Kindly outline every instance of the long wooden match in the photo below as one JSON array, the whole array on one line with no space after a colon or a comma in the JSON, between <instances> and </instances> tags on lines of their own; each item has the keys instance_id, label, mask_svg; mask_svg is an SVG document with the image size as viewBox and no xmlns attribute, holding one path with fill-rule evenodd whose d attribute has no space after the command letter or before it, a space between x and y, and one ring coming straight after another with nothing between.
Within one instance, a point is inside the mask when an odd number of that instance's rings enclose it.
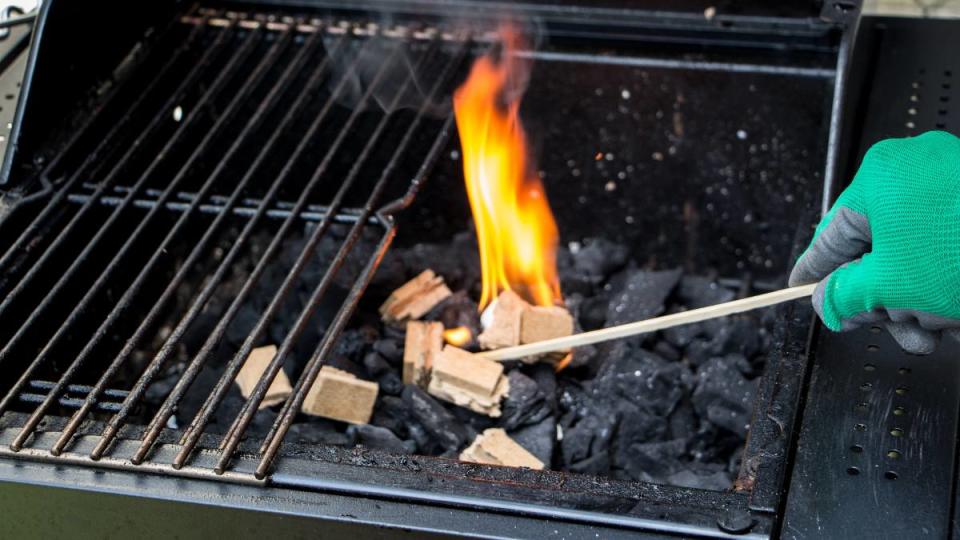
<instances>
[{"instance_id":1,"label":"long wooden match","mask_svg":"<svg viewBox=\"0 0 960 540\"><path fill-rule=\"evenodd\" d=\"M550 352L562 351L581 346L657 331L673 327L749 311L797 299L811 296L817 284L813 283L779 290L746 298L687 311L621 325L528 344L483 352L477 355L484 358L501 361L518 359Z\"/></svg>"}]
</instances>

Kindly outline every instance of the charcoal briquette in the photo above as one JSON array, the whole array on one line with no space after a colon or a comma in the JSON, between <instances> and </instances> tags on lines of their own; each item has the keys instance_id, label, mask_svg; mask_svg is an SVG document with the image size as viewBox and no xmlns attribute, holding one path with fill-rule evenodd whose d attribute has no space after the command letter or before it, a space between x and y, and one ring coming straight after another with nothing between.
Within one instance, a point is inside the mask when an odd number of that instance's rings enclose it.
<instances>
[{"instance_id":1,"label":"charcoal briquette","mask_svg":"<svg viewBox=\"0 0 960 540\"><path fill-rule=\"evenodd\" d=\"M684 348L683 357L691 366L698 367L705 363L711 358L715 356L712 343L706 339L702 338L696 338L688 346Z\"/></svg>"},{"instance_id":2,"label":"charcoal briquette","mask_svg":"<svg viewBox=\"0 0 960 540\"><path fill-rule=\"evenodd\" d=\"M681 359L681 352L666 341L658 341L654 346L652 350L654 353L668 361L677 361Z\"/></svg>"},{"instance_id":3,"label":"charcoal briquette","mask_svg":"<svg viewBox=\"0 0 960 540\"><path fill-rule=\"evenodd\" d=\"M531 366L528 372L531 377L536 383L538 387L545 397L545 400L553 413L558 412L557 381L557 374L553 366L545 363L538 363Z\"/></svg>"},{"instance_id":4,"label":"charcoal briquette","mask_svg":"<svg viewBox=\"0 0 960 540\"><path fill-rule=\"evenodd\" d=\"M650 479L660 479L665 478L684 466L679 459L684 453L686 449L686 441L681 438L672 440L630 444L626 447L616 449L615 458L613 463L616 467L627 471L633 479L646 480L645 476L649 475Z\"/></svg>"},{"instance_id":5,"label":"charcoal briquette","mask_svg":"<svg viewBox=\"0 0 960 540\"><path fill-rule=\"evenodd\" d=\"M520 370L516 369L509 372L508 377L510 388L509 394L502 404L502 414L499 425L509 431L525 425L536 424L551 414L551 407L547 404L544 393L540 389L536 381L524 374Z\"/></svg>"},{"instance_id":6,"label":"charcoal briquette","mask_svg":"<svg viewBox=\"0 0 960 540\"><path fill-rule=\"evenodd\" d=\"M472 336L477 337L481 331L480 317L477 303L473 301L465 291L461 290L456 292L444 300L428 314L428 318L442 322L446 329L465 327L470 329Z\"/></svg>"},{"instance_id":7,"label":"charcoal briquette","mask_svg":"<svg viewBox=\"0 0 960 540\"><path fill-rule=\"evenodd\" d=\"M594 455L574 463L568 464L567 469L576 473L591 475L605 475L610 469L611 463L608 451L604 450Z\"/></svg>"},{"instance_id":8,"label":"charcoal briquette","mask_svg":"<svg viewBox=\"0 0 960 540\"><path fill-rule=\"evenodd\" d=\"M389 362L394 363L398 363L402 360L403 352L403 346L397 339L381 339L374 342L373 347L374 350L381 355Z\"/></svg>"},{"instance_id":9,"label":"charcoal briquette","mask_svg":"<svg viewBox=\"0 0 960 540\"><path fill-rule=\"evenodd\" d=\"M393 340L397 342L403 342L405 338L406 332L405 326L395 325L386 325L384 328L382 337L385 339Z\"/></svg>"},{"instance_id":10,"label":"charcoal briquette","mask_svg":"<svg viewBox=\"0 0 960 540\"><path fill-rule=\"evenodd\" d=\"M556 442L557 430L556 419L552 416L547 416L537 423L524 426L508 433L512 439L535 456L548 467L552 462Z\"/></svg>"},{"instance_id":11,"label":"charcoal briquette","mask_svg":"<svg viewBox=\"0 0 960 540\"><path fill-rule=\"evenodd\" d=\"M698 426L698 420L693 405L687 397L684 397L676 406L667 419L668 423L667 437L674 439L689 439L696 433Z\"/></svg>"},{"instance_id":12,"label":"charcoal briquette","mask_svg":"<svg viewBox=\"0 0 960 540\"><path fill-rule=\"evenodd\" d=\"M688 275L682 278L677 289L677 295L681 302L689 309L694 309L731 301L737 296L735 291L721 285L714 280L703 276Z\"/></svg>"},{"instance_id":13,"label":"charcoal briquette","mask_svg":"<svg viewBox=\"0 0 960 540\"><path fill-rule=\"evenodd\" d=\"M367 377L364 369L359 365L346 356L342 355L332 355L325 364L343 371L345 371L361 379L366 379Z\"/></svg>"},{"instance_id":14,"label":"charcoal briquette","mask_svg":"<svg viewBox=\"0 0 960 540\"><path fill-rule=\"evenodd\" d=\"M725 323L714 335L711 342L713 355L717 356L732 353L736 353L748 357L753 357L760 349L760 337L755 323L745 318L733 318Z\"/></svg>"},{"instance_id":15,"label":"charcoal briquette","mask_svg":"<svg viewBox=\"0 0 960 540\"><path fill-rule=\"evenodd\" d=\"M756 391L756 380L747 380L737 367L729 365L724 358L713 358L701 367L698 373L699 382L692 396L692 401L699 416L706 418L712 423L737 434L743 439L746 435Z\"/></svg>"},{"instance_id":16,"label":"charcoal briquette","mask_svg":"<svg viewBox=\"0 0 960 540\"><path fill-rule=\"evenodd\" d=\"M608 451L610 443L614 433L615 421L613 415L608 414L604 416L591 415L582 419L572 427L565 430L561 445L561 452L563 461L568 467L574 463L580 462L595 454Z\"/></svg>"},{"instance_id":17,"label":"charcoal briquette","mask_svg":"<svg viewBox=\"0 0 960 540\"><path fill-rule=\"evenodd\" d=\"M405 385L402 396L413 416L440 445L448 451L457 451L467 442L469 438L467 428L451 413L442 405L417 386Z\"/></svg>"},{"instance_id":18,"label":"charcoal briquette","mask_svg":"<svg viewBox=\"0 0 960 540\"><path fill-rule=\"evenodd\" d=\"M291 426L288 433L288 439L297 443L306 444L342 446L353 446L355 439L353 434L349 434L338 429L338 423L328 420L317 418L311 418L309 421L296 423Z\"/></svg>"},{"instance_id":19,"label":"charcoal briquette","mask_svg":"<svg viewBox=\"0 0 960 540\"><path fill-rule=\"evenodd\" d=\"M414 420L412 413L406 401L398 397L387 395L380 398L376 406L370 423L379 426L389 429L401 438L407 438L409 433L409 427Z\"/></svg>"},{"instance_id":20,"label":"charcoal briquette","mask_svg":"<svg viewBox=\"0 0 960 540\"><path fill-rule=\"evenodd\" d=\"M615 405L617 410L618 422L615 435L613 436L614 464L619 465L629 459L630 446L634 445L662 440L667 430L667 423L664 417L652 413L646 409L624 401L618 401Z\"/></svg>"},{"instance_id":21,"label":"charcoal briquette","mask_svg":"<svg viewBox=\"0 0 960 540\"><path fill-rule=\"evenodd\" d=\"M648 319L660 314L664 311L664 303L681 277L681 269L660 271L628 270L618 275L611 283L613 292L608 304L605 325L612 326Z\"/></svg>"},{"instance_id":22,"label":"charcoal briquette","mask_svg":"<svg viewBox=\"0 0 960 540\"><path fill-rule=\"evenodd\" d=\"M399 395L403 390L403 383L400 376L380 354L375 351L371 351L363 356L363 365L369 375L379 384L381 392L393 396Z\"/></svg>"},{"instance_id":23,"label":"charcoal briquette","mask_svg":"<svg viewBox=\"0 0 960 540\"><path fill-rule=\"evenodd\" d=\"M604 238L591 238L583 241L579 250L572 254L573 266L576 271L588 277L595 282L599 282L624 266L628 260L629 250L626 246L612 242Z\"/></svg>"},{"instance_id":24,"label":"charcoal briquette","mask_svg":"<svg viewBox=\"0 0 960 540\"><path fill-rule=\"evenodd\" d=\"M348 330L344 332L338 340L334 350L334 354L338 354L351 359L359 359L366 349L375 342L376 338L370 339L370 334L362 329L355 330Z\"/></svg>"},{"instance_id":25,"label":"charcoal briquette","mask_svg":"<svg viewBox=\"0 0 960 540\"><path fill-rule=\"evenodd\" d=\"M594 330L604 327L607 317L607 312L610 301L606 295L598 295L593 297L587 298L580 302L578 310L578 321L584 330Z\"/></svg>"}]
</instances>

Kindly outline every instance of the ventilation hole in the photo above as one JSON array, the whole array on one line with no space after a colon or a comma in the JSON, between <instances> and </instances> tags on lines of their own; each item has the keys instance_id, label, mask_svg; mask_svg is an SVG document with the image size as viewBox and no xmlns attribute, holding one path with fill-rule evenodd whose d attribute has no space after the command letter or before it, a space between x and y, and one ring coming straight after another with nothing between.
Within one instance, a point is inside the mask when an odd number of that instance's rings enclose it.
<instances>
[{"instance_id":1,"label":"ventilation hole","mask_svg":"<svg viewBox=\"0 0 960 540\"><path fill-rule=\"evenodd\" d=\"M9 100L13 100L15 96L12 94L6 94L5 97L5 99Z\"/></svg>"},{"instance_id":2,"label":"ventilation hole","mask_svg":"<svg viewBox=\"0 0 960 540\"><path fill-rule=\"evenodd\" d=\"M943 83L942 86L943 89L948 90L952 87L951 86L949 83Z\"/></svg>"},{"instance_id":3,"label":"ventilation hole","mask_svg":"<svg viewBox=\"0 0 960 540\"><path fill-rule=\"evenodd\" d=\"M866 425L862 423L857 423L859 424L855 424L854 429L857 431L865 431L867 426Z\"/></svg>"},{"instance_id":4,"label":"ventilation hole","mask_svg":"<svg viewBox=\"0 0 960 540\"><path fill-rule=\"evenodd\" d=\"M949 96L943 95L944 96L940 96L940 101L944 103L949 102Z\"/></svg>"},{"instance_id":5,"label":"ventilation hole","mask_svg":"<svg viewBox=\"0 0 960 540\"><path fill-rule=\"evenodd\" d=\"M898 387L895 389L895 393L900 396L906 395L908 391L909 390L905 387L901 386L902 387Z\"/></svg>"},{"instance_id":6,"label":"ventilation hole","mask_svg":"<svg viewBox=\"0 0 960 540\"><path fill-rule=\"evenodd\" d=\"M911 373L911 369L906 367L900 367L897 372L901 375L907 375Z\"/></svg>"},{"instance_id":7,"label":"ventilation hole","mask_svg":"<svg viewBox=\"0 0 960 540\"><path fill-rule=\"evenodd\" d=\"M951 77L952 75L952 71L948 70L946 70L942 73L947 77Z\"/></svg>"},{"instance_id":8,"label":"ventilation hole","mask_svg":"<svg viewBox=\"0 0 960 540\"><path fill-rule=\"evenodd\" d=\"M911 83L911 87L915 89L917 89L920 87L920 83L918 81L914 81Z\"/></svg>"},{"instance_id":9,"label":"ventilation hole","mask_svg":"<svg viewBox=\"0 0 960 540\"><path fill-rule=\"evenodd\" d=\"M913 102L918 102L919 100L918 96L915 94L914 94L910 96L910 101Z\"/></svg>"},{"instance_id":10,"label":"ventilation hole","mask_svg":"<svg viewBox=\"0 0 960 540\"><path fill-rule=\"evenodd\" d=\"M891 459L897 459L901 458L902 455L900 451L894 449L890 449L886 454L887 457Z\"/></svg>"},{"instance_id":11,"label":"ventilation hole","mask_svg":"<svg viewBox=\"0 0 960 540\"><path fill-rule=\"evenodd\" d=\"M850 451L853 453L859 454L863 452L863 447L860 445L854 445L850 446Z\"/></svg>"},{"instance_id":12,"label":"ventilation hole","mask_svg":"<svg viewBox=\"0 0 960 540\"><path fill-rule=\"evenodd\" d=\"M913 116L917 114L917 110L918 109L910 107L907 111L909 115Z\"/></svg>"},{"instance_id":13,"label":"ventilation hole","mask_svg":"<svg viewBox=\"0 0 960 540\"><path fill-rule=\"evenodd\" d=\"M893 414L896 416L903 416L906 412L905 408L901 406L898 406L893 409Z\"/></svg>"},{"instance_id":14,"label":"ventilation hole","mask_svg":"<svg viewBox=\"0 0 960 540\"><path fill-rule=\"evenodd\" d=\"M866 350L869 352L875 352L879 351L879 347L878 346L873 344L870 344L866 346Z\"/></svg>"},{"instance_id":15,"label":"ventilation hole","mask_svg":"<svg viewBox=\"0 0 960 540\"><path fill-rule=\"evenodd\" d=\"M884 477L889 480L895 480L898 478L898 474L896 472L892 471L889 471L885 472Z\"/></svg>"},{"instance_id":16,"label":"ventilation hole","mask_svg":"<svg viewBox=\"0 0 960 540\"><path fill-rule=\"evenodd\" d=\"M870 328L870 332L874 334L878 334L881 332L881 328L878 326L873 326Z\"/></svg>"},{"instance_id":17,"label":"ventilation hole","mask_svg":"<svg viewBox=\"0 0 960 540\"><path fill-rule=\"evenodd\" d=\"M866 382L865 382L860 385L860 389L863 391L870 391L872 388L872 383Z\"/></svg>"},{"instance_id":18,"label":"ventilation hole","mask_svg":"<svg viewBox=\"0 0 960 540\"><path fill-rule=\"evenodd\" d=\"M948 114L948 110L944 108L938 110L938 114L944 116Z\"/></svg>"},{"instance_id":19,"label":"ventilation hole","mask_svg":"<svg viewBox=\"0 0 960 540\"><path fill-rule=\"evenodd\" d=\"M935 124L936 129L937 128L942 129L946 127L946 124L942 122L939 122Z\"/></svg>"},{"instance_id":20,"label":"ventilation hole","mask_svg":"<svg viewBox=\"0 0 960 540\"><path fill-rule=\"evenodd\" d=\"M900 428L893 428L890 432L891 435L895 437L902 437L904 434L904 430Z\"/></svg>"},{"instance_id":21,"label":"ventilation hole","mask_svg":"<svg viewBox=\"0 0 960 540\"><path fill-rule=\"evenodd\" d=\"M866 402L860 402L855 406L855 410L859 412L866 412L869 408L869 404Z\"/></svg>"},{"instance_id":22,"label":"ventilation hole","mask_svg":"<svg viewBox=\"0 0 960 540\"><path fill-rule=\"evenodd\" d=\"M868 363L864 365L864 371L868 372L872 372L876 371L876 366L872 364Z\"/></svg>"},{"instance_id":23,"label":"ventilation hole","mask_svg":"<svg viewBox=\"0 0 960 540\"><path fill-rule=\"evenodd\" d=\"M853 476L857 476L860 472L860 470L856 467L848 467L846 471L848 475Z\"/></svg>"},{"instance_id":24,"label":"ventilation hole","mask_svg":"<svg viewBox=\"0 0 960 540\"><path fill-rule=\"evenodd\" d=\"M915 128L915 123L911 121L907 121L905 125L907 128L911 129Z\"/></svg>"}]
</instances>

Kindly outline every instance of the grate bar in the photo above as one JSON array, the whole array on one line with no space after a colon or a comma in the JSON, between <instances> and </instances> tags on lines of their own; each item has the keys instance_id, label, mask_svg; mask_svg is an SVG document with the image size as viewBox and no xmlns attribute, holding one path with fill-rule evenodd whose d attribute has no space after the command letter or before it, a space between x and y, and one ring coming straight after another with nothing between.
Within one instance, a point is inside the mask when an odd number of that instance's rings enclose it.
<instances>
[{"instance_id":1,"label":"grate bar","mask_svg":"<svg viewBox=\"0 0 960 540\"><path fill-rule=\"evenodd\" d=\"M68 193L81 178L84 171L99 158L104 148L113 141L120 130L128 125L133 116L132 111L137 111L149 95L153 93L158 84L181 58L200 33L195 27L180 46L175 49L141 93L128 107L128 112L121 117L102 138L100 142L87 156L80 166L56 193L47 204L34 218L0 258L0 271L6 271L15 254L21 251L28 243L33 244L42 225L46 223L55 209L63 202ZM43 180L49 183L49 173L57 167L65 155L69 153L98 117L95 110L74 133L65 145L63 150L57 153L40 175ZM98 110L108 109L122 89L122 85L115 85ZM164 36L157 41L161 41L168 36L175 23L171 23L164 31ZM190 10L196 10L195 5Z\"/></svg>"},{"instance_id":2,"label":"grate bar","mask_svg":"<svg viewBox=\"0 0 960 540\"><path fill-rule=\"evenodd\" d=\"M73 275L106 232L123 209L122 204L111 215L64 273L58 282L44 297L40 303L20 326L13 336L0 351L0 365L9 356L10 352L34 323L42 311L46 310L53 298ZM105 186L111 184L116 173L126 163L148 134L152 133L180 97L181 93L199 76L212 59L214 51L218 50L223 43L225 34L220 34L217 41L204 55L174 93L165 105L154 117L144 132L133 143L102 183ZM16 295L25 288L26 283L47 261L60 244L64 242L78 221L82 208L67 225L15 288L0 304L0 314L3 314ZM214 84L197 103L203 104L218 87ZM197 107L182 125L177 134L182 133L200 107ZM136 187L146 182L146 173ZM0 403L0 413L6 407ZM177 137L168 142L168 148ZM135 192L131 192L127 198L132 198Z\"/></svg>"},{"instance_id":3,"label":"grate bar","mask_svg":"<svg viewBox=\"0 0 960 540\"><path fill-rule=\"evenodd\" d=\"M343 209L332 215L327 205L312 204L298 215L301 220L313 222L320 221L330 216L335 222L348 224L355 223L361 210L353 208ZM237 206L227 209L224 204L202 204L196 207L196 211L210 215L215 215L225 212L240 217L251 218L257 215L260 201L256 199L245 199L241 202L246 206ZM264 216L271 219L283 219L291 215L290 207L293 203L286 203L279 201L274 204L274 208L267 209ZM167 202L163 207L169 211L183 212L190 208L190 202ZM135 208L151 209L158 205L157 200L143 199L138 199L133 202ZM114 197L106 196L100 198L100 203L109 206L118 206L122 201L123 197ZM73 194L68 197L71 202L78 203L84 203L90 199L91 195ZM222 199L218 196L210 196L210 200Z\"/></svg>"},{"instance_id":4,"label":"grate bar","mask_svg":"<svg viewBox=\"0 0 960 540\"><path fill-rule=\"evenodd\" d=\"M165 425L180 400L203 366L206 360L223 337L230 323L239 311L244 301L278 249L283 238L294 222L294 216L298 215L306 206L308 198L317 184L316 176L303 189L296 205L275 235L246 281L201 348L183 373L146 430L141 447L133 458L133 463L141 463ZM110 445L145 390L149 381L159 369L165 354L169 355L173 348L172 342L168 348L161 350L132 390L121 411L109 421L98 443L90 454L93 459L100 459ZM293 170L293 166L304 152L327 116L348 86L349 77L357 66L353 63L347 76L343 77L329 97L275 181L260 207L260 212L266 212L266 207ZM249 223L244 232L248 237L254 226ZM231 249L239 249L239 242Z\"/></svg>"},{"instance_id":5,"label":"grate bar","mask_svg":"<svg viewBox=\"0 0 960 540\"><path fill-rule=\"evenodd\" d=\"M39 404L47 402L48 394L42 394L36 393L24 392L19 394L18 400L23 403ZM84 399L62 396L56 400L58 404L64 407L74 409L78 408L84 403ZM104 412L114 412L120 409L120 402L113 402L103 401L95 403L97 409Z\"/></svg>"},{"instance_id":6,"label":"grate bar","mask_svg":"<svg viewBox=\"0 0 960 540\"><path fill-rule=\"evenodd\" d=\"M50 451L56 455L60 453L68 442L93 404L99 392L103 390L153 325L163 306L172 297L192 266L197 262L218 229L246 189L260 163L254 163L235 188L225 205L227 212L220 213L208 227L203 236L182 264L177 273L120 352L103 373L83 407L73 415L61 436ZM193 200L188 211L182 215L176 227L185 223L185 218L190 212L199 207L199 202L204 199L207 190L225 169L227 164L253 132L263 124L266 114L274 108L285 91L321 42L314 34L309 38L275 83L257 110L248 121L241 134L236 139L211 175L210 179ZM196 300L202 300L196 308L187 313L191 322L210 295L223 273L212 277L205 286L205 290ZM155 253L153 258L157 258L174 235L174 229ZM220 268L227 268L232 261L225 259L221 263ZM266 66L273 59L268 55L261 65ZM282 40L288 41L293 35L288 32ZM261 154L270 147L269 143L261 150ZM185 325L181 322L178 326L182 330ZM179 341L179 336L170 343ZM306 88L299 95L304 96ZM242 243L236 240L235 245ZM279 133L280 127L274 133Z\"/></svg>"},{"instance_id":7,"label":"grate bar","mask_svg":"<svg viewBox=\"0 0 960 540\"><path fill-rule=\"evenodd\" d=\"M54 387L56 383L52 381L40 380L30 380L29 387L34 390L48 391ZM81 394L86 395L92 390L91 386L79 384L71 384L66 387L66 392L74 394ZM117 398L123 398L127 395L126 391L115 389L108 389L103 392L106 396Z\"/></svg>"},{"instance_id":8,"label":"grate bar","mask_svg":"<svg viewBox=\"0 0 960 540\"><path fill-rule=\"evenodd\" d=\"M182 446L173 463L174 468L182 467L199 441L205 427L216 410L246 359L275 316L293 288L296 280L305 268L324 234L328 229L330 220L319 223L312 232L291 269L252 330L247 335L242 345L231 360L202 407L185 431L181 440ZM385 114L354 163L349 178L342 183L330 205L334 211L339 207L355 176L354 169L364 162L380 136L384 123L390 118L390 114ZM336 153L364 109L362 106L354 109L325 157L314 173L314 178L324 177ZM381 65L374 79L369 85L360 102L366 105L402 48L397 46ZM312 315L317 306L307 304L301 314ZM298 322L287 336L296 333L296 338L304 328ZM408 83L409 77L403 84L404 92Z\"/></svg>"},{"instance_id":9,"label":"grate bar","mask_svg":"<svg viewBox=\"0 0 960 540\"><path fill-rule=\"evenodd\" d=\"M25 391L19 395L19 401L30 403L42 403L46 398L49 391L55 387L56 383L51 381L32 380L28 383L31 391ZM76 395L76 397L64 396L60 398L59 403L67 408L78 408L83 401L80 396L86 396L92 391L92 387L86 385L70 384L66 389L68 394ZM95 404L99 410L110 412L119 409L119 402L113 401L105 401ZM127 392L114 389L108 389L103 393L107 398L120 399L126 398Z\"/></svg>"},{"instance_id":10,"label":"grate bar","mask_svg":"<svg viewBox=\"0 0 960 540\"><path fill-rule=\"evenodd\" d=\"M221 473L257 410L269 387L284 363L327 291L334 275L338 272L352 248L352 242L348 241L343 245L335 258L314 290L297 320L268 366L261 375L255 388L246 402L225 436L221 448L223 452L217 471ZM331 205L339 205L359 174L369 155L376 146L389 123L393 118L392 114L386 114L381 120L343 182ZM388 110L394 111L412 83L412 77L408 77L397 92ZM319 224L312 234L321 235L330 222L326 221ZM381 176L373 192L382 192L381 184L385 184L388 178ZM446 79L448 69L438 76L438 82ZM358 221L354 227L363 228L366 220ZM419 61L425 65L429 55L424 54ZM427 97L427 103L432 102L434 95ZM247 356L238 359L242 362Z\"/></svg>"},{"instance_id":11,"label":"grate bar","mask_svg":"<svg viewBox=\"0 0 960 540\"><path fill-rule=\"evenodd\" d=\"M113 273L128 250L156 213L152 211L144 217L119 251L62 324L54 335L26 369L20 378L0 403L0 413L6 410L12 400L46 358L52 349L66 334L66 330L76 322L94 295L105 283L108 276ZM196 107L178 129L159 154L138 180L134 189L128 196L127 202L131 201L135 192L146 182L152 171L185 130L199 114L203 104L220 91L226 83L252 51L255 41L252 35L234 55L227 65L219 74ZM30 326L38 315L65 284L70 276L85 259L94 244L109 227L109 220L76 259L60 281L51 290L22 327L18 335L22 335L22 330ZM167 196L183 177L184 169L193 162L205 145L201 143L166 191ZM4 353L8 353L15 340L11 340L0 354L0 362ZM115 219L124 208L122 206L115 210L110 219ZM211 133L220 126L219 121L205 139L209 138ZM20 445L17 440L13 449L18 451ZM165 114L167 110L162 110L160 114Z\"/></svg>"},{"instance_id":12,"label":"grate bar","mask_svg":"<svg viewBox=\"0 0 960 540\"><path fill-rule=\"evenodd\" d=\"M322 363L336 343L336 338L343 331L364 291L392 239L395 229L391 228L390 233L384 237L377 249L376 253L355 283L346 300L309 361L293 390L293 394L287 399L260 448L262 456L256 472L256 477L261 479L265 478L285 436L319 374ZM446 144L453 125L453 116L449 116L418 171L416 182L421 182L433 166ZM381 179L389 177L412 139L415 131L423 117L422 110L408 130L382 175ZM366 213L372 214L383 187L382 181L371 195L364 209ZM222 455L215 472L224 473L226 463L232 457L226 453ZM360 222L351 229L348 237L355 241L360 232ZM466 41L458 58L462 59L467 49ZM431 93L432 97L441 85L439 80Z\"/></svg>"}]
</instances>

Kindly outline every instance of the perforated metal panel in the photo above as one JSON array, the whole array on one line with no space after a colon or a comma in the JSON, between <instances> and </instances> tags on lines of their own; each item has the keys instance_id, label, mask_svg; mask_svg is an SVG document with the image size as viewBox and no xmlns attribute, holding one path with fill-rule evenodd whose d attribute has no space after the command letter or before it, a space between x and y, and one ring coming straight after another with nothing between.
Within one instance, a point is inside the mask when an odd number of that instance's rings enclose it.
<instances>
[{"instance_id":1,"label":"perforated metal panel","mask_svg":"<svg viewBox=\"0 0 960 540\"><path fill-rule=\"evenodd\" d=\"M844 335L821 331L815 358L815 365L796 456L783 533L786 538L876 538L929 536L936 538L946 538L950 521L951 497L960 392L956 381L960 380L960 343L945 340L934 355L922 357L904 354L886 331L874 326Z\"/></svg>"},{"instance_id":2,"label":"perforated metal panel","mask_svg":"<svg viewBox=\"0 0 960 540\"><path fill-rule=\"evenodd\" d=\"M784 538L945 538L957 535L954 513L958 418L960 407L960 343L946 338L932 356L906 355L884 329L876 326L838 335L821 327L813 339L812 371L781 532ZM888 137L914 136L933 129L957 133L960 127L959 86L960 82L960 21L948 21L865 18L854 62L865 75L861 94L850 98L859 108L853 116L859 124L856 155L849 156L847 178L851 178L868 147Z\"/></svg>"}]
</instances>

